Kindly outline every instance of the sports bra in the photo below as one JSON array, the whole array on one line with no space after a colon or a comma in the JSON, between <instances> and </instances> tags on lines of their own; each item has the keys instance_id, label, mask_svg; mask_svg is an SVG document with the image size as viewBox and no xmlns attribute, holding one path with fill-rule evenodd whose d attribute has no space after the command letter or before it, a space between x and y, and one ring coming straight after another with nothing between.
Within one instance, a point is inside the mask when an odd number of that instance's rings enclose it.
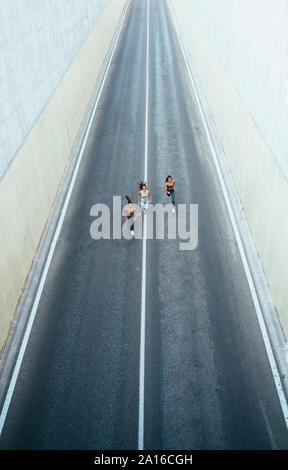
<instances>
[{"instance_id":1,"label":"sports bra","mask_svg":"<svg viewBox=\"0 0 288 470\"><path fill-rule=\"evenodd\" d=\"M148 199L149 198L149 194L147 190L146 194L143 194L143 190L140 191L141 195L141 198L144 199Z\"/></svg>"}]
</instances>

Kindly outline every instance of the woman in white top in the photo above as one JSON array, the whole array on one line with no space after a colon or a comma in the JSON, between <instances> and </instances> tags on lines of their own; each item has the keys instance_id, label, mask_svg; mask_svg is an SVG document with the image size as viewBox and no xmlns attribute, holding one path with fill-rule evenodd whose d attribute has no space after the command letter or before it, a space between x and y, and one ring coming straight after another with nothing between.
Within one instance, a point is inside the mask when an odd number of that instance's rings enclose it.
<instances>
[{"instance_id":1,"label":"woman in white top","mask_svg":"<svg viewBox=\"0 0 288 470\"><path fill-rule=\"evenodd\" d=\"M152 203L152 197L150 192L147 188L147 186L145 182L139 181L138 184L139 191L137 197L137 201L141 208L141 210L144 214L146 210L147 210L149 202Z\"/></svg>"}]
</instances>

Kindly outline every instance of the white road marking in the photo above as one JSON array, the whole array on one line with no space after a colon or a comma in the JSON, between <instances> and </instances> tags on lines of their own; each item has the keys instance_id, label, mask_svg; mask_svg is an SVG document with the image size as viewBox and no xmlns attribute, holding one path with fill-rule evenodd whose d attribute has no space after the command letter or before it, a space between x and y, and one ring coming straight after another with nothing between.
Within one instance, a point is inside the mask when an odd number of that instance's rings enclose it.
<instances>
[{"instance_id":1,"label":"white road marking","mask_svg":"<svg viewBox=\"0 0 288 470\"><path fill-rule=\"evenodd\" d=\"M170 2L168 2L171 15L187 69L192 85L195 97L198 105L205 130L219 179L227 207L239 250L253 300L265 346L279 399L283 414L287 429L288 429L288 405L279 374L270 340L267 331L261 307L249 265L236 221L222 174L216 153L211 138L209 130L203 110L201 102L193 76L190 69L183 43L179 33L175 17L171 7Z\"/></svg>"},{"instance_id":2,"label":"white road marking","mask_svg":"<svg viewBox=\"0 0 288 470\"><path fill-rule=\"evenodd\" d=\"M124 11L118 31L109 59L101 84L93 110L85 135L78 158L63 206L61 212L51 245L45 264L41 278L33 304L28 323L26 327L24 335L16 362L0 416L0 435L1 435L11 401L22 362L30 334L37 311L39 303L54 252L57 241L59 237L67 209L73 189L80 165L94 117L96 110L110 67L119 39L130 3L130 0L129 0Z\"/></svg>"},{"instance_id":3,"label":"white road marking","mask_svg":"<svg viewBox=\"0 0 288 470\"><path fill-rule=\"evenodd\" d=\"M144 450L144 407L145 377L145 332L146 310L146 254L147 220L146 214L144 215L143 232L142 266L142 276L141 299L141 310L140 353L139 376L139 404L138 427L138 450ZM150 29L149 21L150 11L150 2L147 0L147 16L146 61L146 95L145 118L145 141L144 164L144 181L147 181L148 165L148 129L149 121L148 123L149 103L149 51Z\"/></svg>"}]
</instances>

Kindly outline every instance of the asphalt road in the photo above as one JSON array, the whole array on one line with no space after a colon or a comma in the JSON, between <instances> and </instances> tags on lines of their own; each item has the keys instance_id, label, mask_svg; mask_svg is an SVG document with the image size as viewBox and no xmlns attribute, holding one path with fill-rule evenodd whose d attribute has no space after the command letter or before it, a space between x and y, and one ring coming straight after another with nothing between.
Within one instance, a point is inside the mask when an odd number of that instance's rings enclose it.
<instances>
[{"instance_id":1,"label":"asphalt road","mask_svg":"<svg viewBox=\"0 0 288 470\"><path fill-rule=\"evenodd\" d=\"M177 180L176 203L199 204L199 240L196 250L179 251L179 240L147 240L145 359L145 397L144 448L149 449L288 449L288 436L251 296L225 204L193 96L186 69L164 0L150 0L148 182L154 203L168 203L163 189L165 176L171 172ZM63 226L55 251L0 441L0 449L137 449L138 440L140 324L143 240L93 240L90 234L91 206L102 202L112 208L113 195L128 195L136 202L137 182L144 174L147 2L133 0L131 4L98 106Z\"/></svg>"}]
</instances>

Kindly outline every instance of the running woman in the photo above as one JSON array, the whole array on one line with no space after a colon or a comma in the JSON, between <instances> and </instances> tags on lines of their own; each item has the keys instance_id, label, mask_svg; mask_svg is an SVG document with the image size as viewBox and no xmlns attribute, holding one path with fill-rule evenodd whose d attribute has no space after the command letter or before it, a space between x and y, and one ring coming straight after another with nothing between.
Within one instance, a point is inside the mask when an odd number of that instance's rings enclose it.
<instances>
[{"instance_id":1,"label":"running woman","mask_svg":"<svg viewBox=\"0 0 288 470\"><path fill-rule=\"evenodd\" d=\"M145 213L148 207L149 201L152 203L152 197L150 192L147 188L147 184L141 181L139 181L138 184L139 191L137 197L138 205L140 205L141 209L142 212Z\"/></svg>"},{"instance_id":2,"label":"running woman","mask_svg":"<svg viewBox=\"0 0 288 470\"><path fill-rule=\"evenodd\" d=\"M138 211L134 205L129 197L130 196L125 195L125 199L126 198L128 202L128 207L127 205L124 209L125 216L127 221L133 217L134 221L136 220L137 216L139 215ZM130 225L130 231L132 236L134 236L134 222Z\"/></svg>"},{"instance_id":3,"label":"running woman","mask_svg":"<svg viewBox=\"0 0 288 470\"><path fill-rule=\"evenodd\" d=\"M170 174L166 179L165 182L164 189L167 195L167 196L171 196L173 207L175 204L175 197L176 183L175 179L172 178ZM174 207L173 208L173 212L174 211Z\"/></svg>"}]
</instances>

